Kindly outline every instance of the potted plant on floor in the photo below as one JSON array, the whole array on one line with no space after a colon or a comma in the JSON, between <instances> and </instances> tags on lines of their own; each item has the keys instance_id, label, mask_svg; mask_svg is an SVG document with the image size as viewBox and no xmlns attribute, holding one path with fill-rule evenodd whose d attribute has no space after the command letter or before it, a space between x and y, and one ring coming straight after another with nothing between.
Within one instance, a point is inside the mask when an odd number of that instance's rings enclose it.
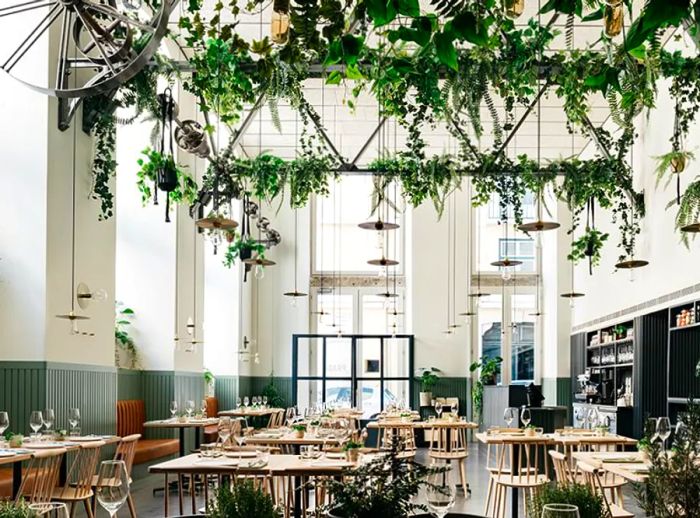
<instances>
[{"instance_id":1,"label":"potted plant on floor","mask_svg":"<svg viewBox=\"0 0 700 518\"><path fill-rule=\"evenodd\" d=\"M371 518L382 517L403 518L413 515L417 511L426 511L425 505L415 503L414 500L420 489L429 485L427 479L430 475L442 473L447 468L427 467L406 458L400 458L400 446L394 445L389 453L376 457L366 464L352 469L350 476L337 479L328 479L326 483L332 503L322 509L328 518Z\"/></svg>"},{"instance_id":2,"label":"potted plant on floor","mask_svg":"<svg viewBox=\"0 0 700 518\"><path fill-rule=\"evenodd\" d=\"M470 366L470 372L474 372L479 369L479 375L473 386L471 391L474 417L477 422L482 423L483 398L484 386L497 384L497 375L501 373L501 366L503 359L499 356L494 357L482 356L479 361L473 362Z\"/></svg>"},{"instance_id":3,"label":"potted plant on floor","mask_svg":"<svg viewBox=\"0 0 700 518\"><path fill-rule=\"evenodd\" d=\"M6 502L0 501L0 518L31 518L37 515L30 509L23 500L17 503L10 501Z\"/></svg>"},{"instance_id":4,"label":"potted plant on floor","mask_svg":"<svg viewBox=\"0 0 700 518\"><path fill-rule=\"evenodd\" d=\"M256 486L252 480L241 479L234 484L223 484L216 490L215 498L207 503L206 514L207 518L282 518L282 512L275 505L271 496Z\"/></svg>"},{"instance_id":5,"label":"potted plant on floor","mask_svg":"<svg viewBox=\"0 0 700 518\"><path fill-rule=\"evenodd\" d=\"M419 380L421 384L421 390L419 396L419 403L421 407L426 406L432 406L432 389L437 383L440 377L436 374L441 372L440 370L434 367L426 368L419 369Z\"/></svg>"},{"instance_id":6,"label":"potted plant on floor","mask_svg":"<svg viewBox=\"0 0 700 518\"><path fill-rule=\"evenodd\" d=\"M578 506L579 518L608 518L609 515L607 507L601 496L593 491L590 487L579 484L560 484L554 483L549 485L544 486L535 493L534 497L530 499L527 508L527 515L531 518L541 518L543 507L548 504L566 504Z\"/></svg>"}]
</instances>

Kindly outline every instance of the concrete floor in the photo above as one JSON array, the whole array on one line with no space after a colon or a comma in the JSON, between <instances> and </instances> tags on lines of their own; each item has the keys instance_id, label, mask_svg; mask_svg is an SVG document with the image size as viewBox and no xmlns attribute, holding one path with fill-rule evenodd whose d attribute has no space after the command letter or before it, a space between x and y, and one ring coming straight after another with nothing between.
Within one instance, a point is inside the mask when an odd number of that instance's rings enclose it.
<instances>
[{"instance_id":1,"label":"concrete floor","mask_svg":"<svg viewBox=\"0 0 700 518\"><path fill-rule=\"evenodd\" d=\"M486 452L485 448L476 444L470 444L470 456L467 462L468 479L472 493L469 498L465 498L462 492L458 490L456 503L452 512L482 515L484 509L488 479L484 466L486 465ZM162 476L148 475L139 476L136 472L136 478L132 485L132 492L135 498L137 513L140 518L163 517L163 493L159 492L154 497L152 489L163 486L163 480ZM625 492L625 508L637 516L643 516L636 504L630 487ZM177 496L173 493L170 497L170 516L177 515ZM189 496L186 496L184 514L188 514L191 509L190 505ZM426 456L425 450L420 450L418 458L419 462L423 462ZM126 507L118 513L123 518L130 516ZM108 516L106 512L102 509L98 509L98 517ZM458 482L459 477L458 473L453 473L454 483ZM83 516L82 509L79 509L75 516ZM524 516L522 501L519 516ZM197 503L203 505L201 497Z\"/></svg>"}]
</instances>

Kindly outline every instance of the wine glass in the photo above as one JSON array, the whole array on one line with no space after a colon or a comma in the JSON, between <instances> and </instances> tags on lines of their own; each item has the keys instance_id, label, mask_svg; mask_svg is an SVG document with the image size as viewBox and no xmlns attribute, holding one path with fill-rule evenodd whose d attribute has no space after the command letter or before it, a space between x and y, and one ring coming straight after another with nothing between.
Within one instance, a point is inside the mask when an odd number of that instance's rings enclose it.
<instances>
[{"instance_id":1,"label":"wine glass","mask_svg":"<svg viewBox=\"0 0 700 518\"><path fill-rule=\"evenodd\" d=\"M522 422L524 427L527 428L529 425L531 421L531 413L529 408L525 407L523 407L520 414L520 419Z\"/></svg>"},{"instance_id":2,"label":"wine glass","mask_svg":"<svg viewBox=\"0 0 700 518\"><path fill-rule=\"evenodd\" d=\"M114 518L127 499L129 492L129 480L126 465L123 461L117 461L111 460L102 462L99 468L95 490L97 500L100 504L109 514L110 518Z\"/></svg>"},{"instance_id":3,"label":"wine glass","mask_svg":"<svg viewBox=\"0 0 700 518\"><path fill-rule=\"evenodd\" d=\"M250 403L249 397L247 396L245 396L243 401L244 407L248 407Z\"/></svg>"},{"instance_id":4,"label":"wine glass","mask_svg":"<svg viewBox=\"0 0 700 518\"><path fill-rule=\"evenodd\" d=\"M262 399L262 403L263 407L267 407L268 403L268 398L267 396L263 396Z\"/></svg>"},{"instance_id":5,"label":"wine glass","mask_svg":"<svg viewBox=\"0 0 700 518\"><path fill-rule=\"evenodd\" d=\"M241 397L237 397L236 400L236 407L237 409L241 407L242 402Z\"/></svg>"},{"instance_id":6,"label":"wine glass","mask_svg":"<svg viewBox=\"0 0 700 518\"><path fill-rule=\"evenodd\" d=\"M458 401L453 401L451 404L451 413L453 416L457 416L458 412Z\"/></svg>"},{"instance_id":7,"label":"wine glass","mask_svg":"<svg viewBox=\"0 0 700 518\"><path fill-rule=\"evenodd\" d=\"M42 413L41 411L32 411L30 415L30 420L29 424L31 429L32 429L33 433L32 435L36 438L40 429L43 427L44 423Z\"/></svg>"},{"instance_id":8,"label":"wine glass","mask_svg":"<svg viewBox=\"0 0 700 518\"><path fill-rule=\"evenodd\" d=\"M245 431L247 428L247 423L244 419L240 421L240 426L235 427L234 432L234 438L239 447L242 447L245 442Z\"/></svg>"},{"instance_id":9,"label":"wine glass","mask_svg":"<svg viewBox=\"0 0 700 518\"><path fill-rule=\"evenodd\" d=\"M566 504L545 504L542 509L542 518L580 518L579 510L576 505Z\"/></svg>"},{"instance_id":10,"label":"wine glass","mask_svg":"<svg viewBox=\"0 0 700 518\"><path fill-rule=\"evenodd\" d=\"M0 411L0 438L1 438L5 431L9 428L9 424L10 424L8 412L4 411Z\"/></svg>"},{"instance_id":11,"label":"wine glass","mask_svg":"<svg viewBox=\"0 0 700 518\"><path fill-rule=\"evenodd\" d=\"M426 489L426 497L427 505L433 515L437 518L442 518L446 516L449 511L455 504L455 489L449 480L449 472L447 473L440 473L434 474L428 477Z\"/></svg>"},{"instance_id":12,"label":"wine glass","mask_svg":"<svg viewBox=\"0 0 700 518\"><path fill-rule=\"evenodd\" d=\"M442 402L436 401L434 406L437 416L438 419L441 419L442 412L443 410L443 406Z\"/></svg>"},{"instance_id":13,"label":"wine glass","mask_svg":"<svg viewBox=\"0 0 700 518\"><path fill-rule=\"evenodd\" d=\"M51 432L51 428L52 429L55 422L55 414L53 409L45 409L43 415L44 425L47 432Z\"/></svg>"},{"instance_id":14,"label":"wine glass","mask_svg":"<svg viewBox=\"0 0 700 518\"><path fill-rule=\"evenodd\" d=\"M230 437L231 433L232 421L230 417L223 417L219 419L218 428L218 435L223 448L228 441Z\"/></svg>"},{"instance_id":15,"label":"wine glass","mask_svg":"<svg viewBox=\"0 0 700 518\"><path fill-rule=\"evenodd\" d=\"M69 408L69 422L71 429L71 435L77 434L77 429L80 423L80 412L78 408Z\"/></svg>"},{"instance_id":16,"label":"wine glass","mask_svg":"<svg viewBox=\"0 0 700 518\"><path fill-rule=\"evenodd\" d=\"M517 419L517 409L513 407L507 407L504 412L504 419L506 423L509 428L512 426L513 421Z\"/></svg>"},{"instance_id":17,"label":"wine glass","mask_svg":"<svg viewBox=\"0 0 700 518\"><path fill-rule=\"evenodd\" d=\"M208 417L207 412L207 403L206 399L202 399L200 405L200 411L203 418L207 418Z\"/></svg>"},{"instance_id":18,"label":"wine glass","mask_svg":"<svg viewBox=\"0 0 700 518\"><path fill-rule=\"evenodd\" d=\"M668 417L661 417L657 419L656 427L656 431L657 435L662 441L662 451L666 452L666 442L669 437L671 433L671 428L670 421Z\"/></svg>"},{"instance_id":19,"label":"wine glass","mask_svg":"<svg viewBox=\"0 0 700 518\"><path fill-rule=\"evenodd\" d=\"M187 414L188 419L191 418L193 411L194 413L195 408L195 404L193 400L187 400L185 406L185 410Z\"/></svg>"},{"instance_id":20,"label":"wine glass","mask_svg":"<svg viewBox=\"0 0 700 518\"><path fill-rule=\"evenodd\" d=\"M169 410L171 415L171 419L175 419L176 415L178 411L178 402L174 400L170 402Z\"/></svg>"},{"instance_id":21,"label":"wine glass","mask_svg":"<svg viewBox=\"0 0 700 518\"><path fill-rule=\"evenodd\" d=\"M597 408L596 407L592 407L589 411L588 419L589 423L589 428L593 428L599 425L599 413Z\"/></svg>"},{"instance_id":22,"label":"wine glass","mask_svg":"<svg viewBox=\"0 0 700 518\"><path fill-rule=\"evenodd\" d=\"M27 509L31 512L29 514L34 517L57 518L69 518L68 508L65 503L53 502L38 502L27 505Z\"/></svg>"}]
</instances>

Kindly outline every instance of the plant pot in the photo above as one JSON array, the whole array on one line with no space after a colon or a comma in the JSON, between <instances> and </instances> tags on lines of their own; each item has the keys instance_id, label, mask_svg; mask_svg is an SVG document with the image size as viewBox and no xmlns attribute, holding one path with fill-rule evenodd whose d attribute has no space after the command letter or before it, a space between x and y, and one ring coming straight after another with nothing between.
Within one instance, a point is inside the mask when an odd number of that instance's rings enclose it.
<instances>
[{"instance_id":1,"label":"plant pot","mask_svg":"<svg viewBox=\"0 0 700 518\"><path fill-rule=\"evenodd\" d=\"M23 436L19 435L14 435L16 436L12 436L9 440L9 446L12 448L18 448L22 446L23 444Z\"/></svg>"},{"instance_id":2,"label":"plant pot","mask_svg":"<svg viewBox=\"0 0 700 518\"><path fill-rule=\"evenodd\" d=\"M296 431L295 432L295 437L299 439L303 439L306 432L298 430Z\"/></svg>"},{"instance_id":3,"label":"plant pot","mask_svg":"<svg viewBox=\"0 0 700 518\"><path fill-rule=\"evenodd\" d=\"M525 428L524 431L524 435L528 437L532 437L536 435L536 430L533 428Z\"/></svg>"},{"instance_id":4,"label":"plant pot","mask_svg":"<svg viewBox=\"0 0 700 518\"><path fill-rule=\"evenodd\" d=\"M512 19L518 18L524 11L525 4L525 0L504 0L505 12L506 16Z\"/></svg>"},{"instance_id":5,"label":"plant pot","mask_svg":"<svg viewBox=\"0 0 700 518\"><path fill-rule=\"evenodd\" d=\"M420 392L419 397L420 406L424 407L425 406L432 406L432 392Z\"/></svg>"},{"instance_id":6,"label":"plant pot","mask_svg":"<svg viewBox=\"0 0 700 518\"><path fill-rule=\"evenodd\" d=\"M607 0L604 12L604 30L607 37L612 38L620 34L622 30L624 17L624 9L622 0Z\"/></svg>"},{"instance_id":7,"label":"plant pot","mask_svg":"<svg viewBox=\"0 0 700 518\"><path fill-rule=\"evenodd\" d=\"M677 174L683 172L686 166L686 157L681 155L674 157L670 160L671 167L673 172Z\"/></svg>"},{"instance_id":8,"label":"plant pot","mask_svg":"<svg viewBox=\"0 0 700 518\"><path fill-rule=\"evenodd\" d=\"M356 448L352 448L345 451L345 456L347 461L350 462L354 463L358 462L360 450Z\"/></svg>"}]
</instances>

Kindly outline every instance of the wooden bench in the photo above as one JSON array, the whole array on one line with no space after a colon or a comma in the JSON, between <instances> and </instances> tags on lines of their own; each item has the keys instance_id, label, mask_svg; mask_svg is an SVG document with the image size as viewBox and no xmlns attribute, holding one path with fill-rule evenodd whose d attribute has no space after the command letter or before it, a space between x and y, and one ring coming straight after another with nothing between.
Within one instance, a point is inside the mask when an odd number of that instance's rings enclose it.
<instances>
[{"instance_id":1,"label":"wooden bench","mask_svg":"<svg viewBox=\"0 0 700 518\"><path fill-rule=\"evenodd\" d=\"M153 460L177 454L179 450L179 439L144 439L144 429L143 425L146 420L145 405L143 400L121 400L117 402L117 434L122 437L134 434L139 434L143 437L137 441L134 459L134 464L140 464L149 462Z\"/></svg>"}]
</instances>

